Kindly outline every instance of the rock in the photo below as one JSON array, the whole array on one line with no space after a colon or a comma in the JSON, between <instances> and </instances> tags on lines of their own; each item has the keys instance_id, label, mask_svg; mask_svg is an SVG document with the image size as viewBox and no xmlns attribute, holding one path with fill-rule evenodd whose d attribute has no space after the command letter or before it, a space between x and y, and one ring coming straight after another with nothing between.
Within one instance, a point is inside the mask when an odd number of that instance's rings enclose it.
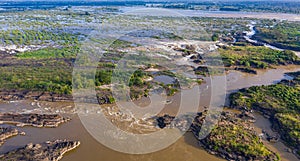
<instances>
[{"instance_id":1,"label":"rock","mask_svg":"<svg viewBox=\"0 0 300 161\"><path fill-rule=\"evenodd\" d=\"M155 120L157 120L157 123L158 127L163 128L165 128L168 124L169 126L175 117L167 115L163 115L165 116L159 117Z\"/></svg>"},{"instance_id":2,"label":"rock","mask_svg":"<svg viewBox=\"0 0 300 161\"><path fill-rule=\"evenodd\" d=\"M23 136L27 135L26 134L25 132L20 132L19 134Z\"/></svg>"},{"instance_id":3,"label":"rock","mask_svg":"<svg viewBox=\"0 0 300 161\"><path fill-rule=\"evenodd\" d=\"M266 114L263 115L263 116L268 119L272 118L269 116L271 115Z\"/></svg>"},{"instance_id":4,"label":"rock","mask_svg":"<svg viewBox=\"0 0 300 161\"><path fill-rule=\"evenodd\" d=\"M41 92L33 91L16 91L12 90L14 91L0 91L0 100L7 101L22 100L27 99L31 99L43 101L48 101L52 102L59 101L73 101L73 99L72 95L60 94L52 94L54 93L39 91Z\"/></svg>"},{"instance_id":5,"label":"rock","mask_svg":"<svg viewBox=\"0 0 300 161\"><path fill-rule=\"evenodd\" d=\"M31 143L30 143L26 145L25 148L26 149L32 149L33 148L33 144Z\"/></svg>"},{"instance_id":6,"label":"rock","mask_svg":"<svg viewBox=\"0 0 300 161\"><path fill-rule=\"evenodd\" d=\"M25 161L31 160L40 161L45 160L57 161L61 159L65 153L72 150L76 148L81 144L79 143L81 142L77 141L58 140L54 141L40 144L33 144L31 143L22 148L17 149L6 153L0 156L0 160Z\"/></svg>"},{"instance_id":7,"label":"rock","mask_svg":"<svg viewBox=\"0 0 300 161\"><path fill-rule=\"evenodd\" d=\"M286 150L287 152L292 153L293 152L290 148L286 148Z\"/></svg>"},{"instance_id":8,"label":"rock","mask_svg":"<svg viewBox=\"0 0 300 161\"><path fill-rule=\"evenodd\" d=\"M245 110L243 110L241 114L238 115L239 118L246 120L252 123L254 123L256 120L255 116L250 112Z\"/></svg>"},{"instance_id":9,"label":"rock","mask_svg":"<svg viewBox=\"0 0 300 161\"><path fill-rule=\"evenodd\" d=\"M60 125L60 124L70 120L69 118L65 118L57 114L33 114L35 113L25 114L7 113L0 113L0 120L2 123L15 124L22 127L25 126L44 127L56 127Z\"/></svg>"},{"instance_id":10,"label":"rock","mask_svg":"<svg viewBox=\"0 0 300 161\"><path fill-rule=\"evenodd\" d=\"M12 127L0 127L0 147L5 141L5 140L11 137L18 135L19 131L18 133L18 130Z\"/></svg>"}]
</instances>

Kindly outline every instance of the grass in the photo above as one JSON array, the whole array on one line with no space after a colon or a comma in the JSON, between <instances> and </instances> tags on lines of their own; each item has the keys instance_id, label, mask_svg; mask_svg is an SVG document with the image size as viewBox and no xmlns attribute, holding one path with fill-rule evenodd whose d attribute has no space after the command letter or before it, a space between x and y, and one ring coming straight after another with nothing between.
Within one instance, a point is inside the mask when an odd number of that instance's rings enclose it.
<instances>
[{"instance_id":1,"label":"grass","mask_svg":"<svg viewBox=\"0 0 300 161\"><path fill-rule=\"evenodd\" d=\"M23 53L19 53L15 56L22 59L41 59L58 58L75 58L77 54L79 51L79 47L75 46L73 46L71 47L57 48L48 47L48 48L41 49L34 51L28 51Z\"/></svg>"},{"instance_id":2,"label":"grass","mask_svg":"<svg viewBox=\"0 0 300 161\"><path fill-rule=\"evenodd\" d=\"M226 151L230 151L239 153L244 156L254 156L258 157L263 156L263 157L268 156L272 154L272 152L268 149L264 145L260 140L258 136L246 130L244 126L231 124L229 125L223 126L219 126L212 130L211 135L213 139L212 140L212 146L213 144L215 150L217 150L220 148L225 148ZM221 139L216 139L218 138L223 138Z\"/></svg>"},{"instance_id":3,"label":"grass","mask_svg":"<svg viewBox=\"0 0 300 161\"><path fill-rule=\"evenodd\" d=\"M71 94L71 88L72 90L71 82L72 72L71 74L72 69L67 63L63 62L58 63L51 61L44 61L37 63L31 61L32 66L27 66L27 64L21 64L17 66L9 66L0 68L1 78L5 78L0 80L0 90L16 90L23 91L21 90L40 91L45 91L58 93L63 94Z\"/></svg>"}]
</instances>

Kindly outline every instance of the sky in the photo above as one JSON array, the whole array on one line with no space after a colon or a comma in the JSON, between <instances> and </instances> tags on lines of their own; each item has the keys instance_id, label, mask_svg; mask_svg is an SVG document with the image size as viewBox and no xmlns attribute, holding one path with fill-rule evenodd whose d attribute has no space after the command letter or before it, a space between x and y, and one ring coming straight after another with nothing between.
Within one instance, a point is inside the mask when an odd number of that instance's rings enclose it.
<instances>
[{"instance_id":1,"label":"sky","mask_svg":"<svg viewBox=\"0 0 300 161\"><path fill-rule=\"evenodd\" d=\"M163 2L161 1L172 2L202 2L220 2L220 1L224 2L241 1L275 1L288 2L286 1L294 2L292 1L296 2L300 2L300 0L0 0L0 2L3 1L104 1L102 2L109 1L137 1L154 2L160 1Z\"/></svg>"}]
</instances>

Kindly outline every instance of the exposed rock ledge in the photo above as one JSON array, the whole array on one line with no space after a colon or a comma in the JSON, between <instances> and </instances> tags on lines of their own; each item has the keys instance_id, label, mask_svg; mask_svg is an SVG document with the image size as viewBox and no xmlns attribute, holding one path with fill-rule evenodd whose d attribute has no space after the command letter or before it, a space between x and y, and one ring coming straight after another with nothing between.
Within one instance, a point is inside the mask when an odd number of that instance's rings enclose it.
<instances>
[{"instance_id":1,"label":"exposed rock ledge","mask_svg":"<svg viewBox=\"0 0 300 161\"><path fill-rule=\"evenodd\" d=\"M70 118L65 118L57 114L25 114L7 113L0 113L0 123L3 124L15 124L22 127L25 126L44 127L56 127L60 125L62 123L66 122L70 120Z\"/></svg>"},{"instance_id":2,"label":"exposed rock ledge","mask_svg":"<svg viewBox=\"0 0 300 161\"><path fill-rule=\"evenodd\" d=\"M45 143L39 144L33 144L31 143L27 145L26 146L13 151L11 151L0 156L0 160L13 161L31 161L29 160L36 161L57 161L61 159L62 159L63 155L68 152L76 148L81 144L79 143L81 142L77 141L58 140L54 141L49 141Z\"/></svg>"},{"instance_id":3,"label":"exposed rock ledge","mask_svg":"<svg viewBox=\"0 0 300 161\"><path fill-rule=\"evenodd\" d=\"M19 131L17 129L10 127L0 127L0 147L3 143L4 145L5 140L11 137L15 136L19 134Z\"/></svg>"},{"instance_id":4,"label":"exposed rock ledge","mask_svg":"<svg viewBox=\"0 0 300 161\"><path fill-rule=\"evenodd\" d=\"M67 101L73 101L73 99L72 95L62 94L57 94L49 92L35 91L31 91L25 90L23 91L14 90L10 91L0 91L0 100L7 101L22 100L26 99L30 99L42 101L56 102Z\"/></svg>"}]
</instances>

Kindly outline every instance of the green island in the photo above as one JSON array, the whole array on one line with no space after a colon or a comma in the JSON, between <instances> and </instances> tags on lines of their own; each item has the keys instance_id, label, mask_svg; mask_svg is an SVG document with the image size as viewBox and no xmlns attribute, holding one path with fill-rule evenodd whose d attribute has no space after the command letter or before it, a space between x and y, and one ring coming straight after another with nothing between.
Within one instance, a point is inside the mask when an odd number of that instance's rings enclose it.
<instances>
[{"instance_id":1,"label":"green island","mask_svg":"<svg viewBox=\"0 0 300 161\"><path fill-rule=\"evenodd\" d=\"M274 160L281 160L280 156L272 151L264 145L261 138L257 134L254 130L252 124L249 120L245 119L243 114L238 114L231 112L224 111L219 114L209 113L206 109L204 112L200 112L194 117L187 115L179 116L174 123L175 118L174 116L166 115L156 118L158 126L161 128L173 128L175 127L181 130L185 128L183 123L187 120L191 121L191 125L189 131L191 131L198 140L199 145L204 148L207 152L211 154L216 155L227 160ZM214 127L211 127L204 130L202 128L204 121L211 123L216 120L212 119L206 119L207 115L210 118L219 117L218 122ZM208 135L203 138L203 135L206 135L206 130L210 129L211 130Z\"/></svg>"},{"instance_id":2,"label":"green island","mask_svg":"<svg viewBox=\"0 0 300 161\"><path fill-rule=\"evenodd\" d=\"M276 24L267 27L265 26L260 26L256 28L257 32L257 33L254 37L254 38L280 48L285 49L291 50L300 51L300 45L299 41L300 31L299 23L295 22L281 22L277 23L274 23Z\"/></svg>"},{"instance_id":3,"label":"green island","mask_svg":"<svg viewBox=\"0 0 300 161\"><path fill-rule=\"evenodd\" d=\"M294 52L286 50L282 51L281 51L270 49L266 47L246 46L241 47L239 46L234 46L232 47L227 47L224 49L219 49L220 54L223 59L223 61L224 65L228 67L235 66L240 66L248 68L250 68L265 69L270 67L273 65L277 65L300 64L300 58L295 55Z\"/></svg>"},{"instance_id":4,"label":"green island","mask_svg":"<svg viewBox=\"0 0 300 161\"><path fill-rule=\"evenodd\" d=\"M300 59L293 51L285 50L281 51L260 46L255 46L245 43L241 43L244 45L224 46L219 48L217 52L205 56L206 61L210 61L212 65L209 71L207 67L201 66L195 69L195 73L199 75L205 75L203 76L212 75L223 73L221 69L220 71L220 67L214 68L213 69L214 65L224 65L225 70L237 70L243 72L255 74L257 73L256 70L261 69L275 68L281 65L291 65L289 64L300 65ZM203 58L202 62L205 63L205 61Z\"/></svg>"},{"instance_id":5,"label":"green island","mask_svg":"<svg viewBox=\"0 0 300 161\"><path fill-rule=\"evenodd\" d=\"M250 159L265 160L280 160L280 156L277 155L266 147L251 127L247 121L242 120L230 113L223 113L220 120L219 119L218 125L214 128L212 130L208 137L200 141L203 146L207 148L210 153L218 153L218 155L224 158L237 160L242 158L246 158L246 160Z\"/></svg>"},{"instance_id":6,"label":"green island","mask_svg":"<svg viewBox=\"0 0 300 161\"><path fill-rule=\"evenodd\" d=\"M287 73L295 78L292 80L284 80L279 83L274 85L262 86L257 86L251 87L247 89L243 89L238 92L231 95L230 98L232 108L237 108L245 110L249 110L253 109L258 111L262 113L270 119L272 123L272 128L280 133L281 138L285 141L285 143L291 147L296 149L299 155L300 149L299 150L300 139L300 129L299 124L300 104L299 100L300 96L300 72L296 72L292 73Z\"/></svg>"}]
</instances>

